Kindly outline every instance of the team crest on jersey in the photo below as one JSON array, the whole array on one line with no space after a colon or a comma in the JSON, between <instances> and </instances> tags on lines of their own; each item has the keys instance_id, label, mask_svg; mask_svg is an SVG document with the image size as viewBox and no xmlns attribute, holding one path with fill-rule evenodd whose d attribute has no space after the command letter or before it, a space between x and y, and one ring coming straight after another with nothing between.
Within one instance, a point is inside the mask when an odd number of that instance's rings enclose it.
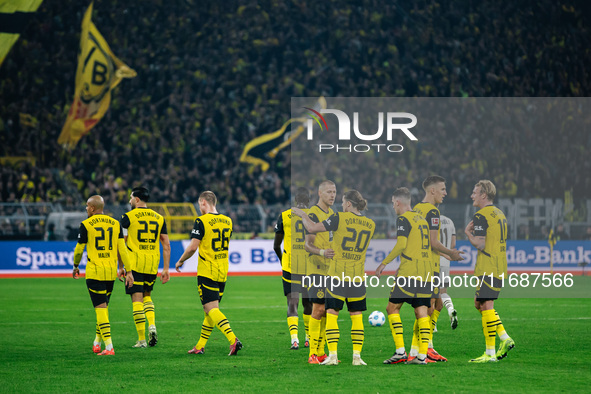
<instances>
[{"instance_id":1,"label":"team crest on jersey","mask_svg":"<svg viewBox=\"0 0 591 394\"><path fill-rule=\"evenodd\" d=\"M431 218L431 225L434 226L439 226L439 218Z\"/></svg>"},{"instance_id":2,"label":"team crest on jersey","mask_svg":"<svg viewBox=\"0 0 591 394\"><path fill-rule=\"evenodd\" d=\"M324 291L322 290L318 290L317 294L317 298L324 298L325 296Z\"/></svg>"}]
</instances>

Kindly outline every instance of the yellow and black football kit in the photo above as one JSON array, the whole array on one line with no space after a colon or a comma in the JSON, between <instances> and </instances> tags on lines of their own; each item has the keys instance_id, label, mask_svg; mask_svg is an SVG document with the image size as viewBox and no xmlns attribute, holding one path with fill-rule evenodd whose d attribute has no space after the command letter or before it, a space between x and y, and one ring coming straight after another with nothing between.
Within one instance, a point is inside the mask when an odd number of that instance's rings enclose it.
<instances>
[{"instance_id":1,"label":"yellow and black football kit","mask_svg":"<svg viewBox=\"0 0 591 394\"><path fill-rule=\"evenodd\" d=\"M143 208L136 208L122 215L121 225L127 232L127 238L126 242L130 257L134 264L135 268L133 273L134 277L134 286L131 288L126 288L126 294L132 294L138 292L152 291L158 273L158 269L160 262L160 234L167 234L166 223L163 216L150 209L141 207Z\"/></svg>"},{"instance_id":2,"label":"yellow and black football kit","mask_svg":"<svg viewBox=\"0 0 591 394\"><path fill-rule=\"evenodd\" d=\"M477 256L474 275L480 277L482 285L478 289L476 293L477 299L481 301L492 300L497 299L501 289L501 279L508 277L507 267L506 242L508 233L507 220L503 212L492 204L481 209L475 214L473 219L474 229L474 236L485 236L485 245L484 250L479 250Z\"/></svg>"},{"instance_id":3,"label":"yellow and black football kit","mask_svg":"<svg viewBox=\"0 0 591 394\"><path fill-rule=\"evenodd\" d=\"M309 254L306 266L306 275L309 279L302 285L309 285L308 290L311 302L319 304L324 304L325 290L325 280L331 260L319 255ZM333 215L334 211L330 208L326 211L322 210L317 204L309 209L308 215L312 221L316 223L321 222ZM315 239L313 245L321 250L330 248L332 240L332 232L327 231L315 234Z\"/></svg>"},{"instance_id":4,"label":"yellow and black football kit","mask_svg":"<svg viewBox=\"0 0 591 394\"><path fill-rule=\"evenodd\" d=\"M200 297L203 304L213 301L221 301L227 277L229 265L229 244L232 233L232 219L226 216L218 213L210 213L200 216L195 220L194 227L191 232L191 238L200 240L198 252L198 284Z\"/></svg>"},{"instance_id":5,"label":"yellow and black football kit","mask_svg":"<svg viewBox=\"0 0 591 394\"><path fill-rule=\"evenodd\" d=\"M121 255L122 260L125 265L126 269L133 269L134 265L130 261L126 250L120 223L116 220L104 214L96 214L82 222L80 226L78 238L78 243L76 247L75 254L82 254L85 246L87 251L87 263L85 273L86 281L93 304L95 306L105 302L108 303L113 287L113 282L117 278L118 266L118 250Z\"/></svg>"},{"instance_id":6,"label":"yellow and black football kit","mask_svg":"<svg viewBox=\"0 0 591 394\"><path fill-rule=\"evenodd\" d=\"M391 290L389 301L395 304L406 302L410 304L415 308L419 306L430 306L431 290L431 283L435 274L430 241L430 232L428 224L423 216L413 211L408 211L398 217L396 222L397 234L397 245L386 258L382 264L391 262L399 254L401 262L397 273L396 284Z\"/></svg>"},{"instance_id":7,"label":"yellow and black football kit","mask_svg":"<svg viewBox=\"0 0 591 394\"><path fill-rule=\"evenodd\" d=\"M282 268L282 278L284 293L285 296L291 292L302 292L302 287L301 283L302 277L306 272L306 265L307 253L305 250L305 238L306 232L302 220L297 216L292 215L291 209L281 212L278 218L275 228L275 233L279 234L283 234L283 251L281 260ZM302 210L307 214L309 209Z\"/></svg>"},{"instance_id":8,"label":"yellow and black football kit","mask_svg":"<svg viewBox=\"0 0 591 394\"><path fill-rule=\"evenodd\" d=\"M429 230L437 230L437 240L440 240L440 213L439 209L432 204L424 202L417 203L413 209L413 211L424 217L427 223ZM439 276L440 253L436 250L432 249L432 258L434 262L435 272Z\"/></svg>"},{"instance_id":9,"label":"yellow and black football kit","mask_svg":"<svg viewBox=\"0 0 591 394\"><path fill-rule=\"evenodd\" d=\"M330 279L327 290L326 309L341 310L346 302L349 311L366 311L366 290L364 281L366 253L375 230L375 225L374 221L364 216L348 212L338 212L323 221L324 227L333 233L332 249L336 252L327 273L332 278L339 278L341 283L337 286L333 286L337 280Z\"/></svg>"}]
</instances>

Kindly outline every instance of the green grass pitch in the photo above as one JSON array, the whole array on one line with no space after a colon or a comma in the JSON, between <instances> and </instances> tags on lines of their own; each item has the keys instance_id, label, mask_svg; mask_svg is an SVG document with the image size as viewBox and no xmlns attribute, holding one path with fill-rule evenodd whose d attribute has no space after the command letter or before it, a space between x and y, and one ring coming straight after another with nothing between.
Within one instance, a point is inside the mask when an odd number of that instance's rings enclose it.
<instances>
[{"instance_id":1,"label":"green grass pitch","mask_svg":"<svg viewBox=\"0 0 591 394\"><path fill-rule=\"evenodd\" d=\"M191 277L173 277L167 285L157 283L154 293L159 342L155 348L131 349L137 338L132 318L131 300L124 293L123 284L117 281L109 310L116 356L112 357L96 357L91 350L95 324L95 315L83 280L62 278L44 279L0 279L0 392L88 392L141 391L152 392L319 392L337 391L366 393L422 390L451 392L500 391L554 392L559 391L588 391L591 378L591 345L588 337L591 327L591 300L587 298L507 298L497 301L496 307L508 332L517 343L506 359L494 364L472 365L467 360L483 353L484 345L480 316L475 310L469 293L456 295L454 302L461 321L457 330L450 330L447 314L443 312L434 338L435 348L450 361L425 366L405 365L383 365L382 361L391 356L394 346L389 327L369 327L367 317L372 310L385 311L387 299L368 299L368 310L364 313L365 341L362 356L369 366L353 368L349 317L345 310L340 315L339 366L307 365L307 349L289 350L290 343L286 320L286 302L283 296L280 277L229 277L221 308L244 347L236 357L228 357L228 342L216 328L202 356L187 355L187 351L197 343L203 314L196 289L196 279ZM410 305L402 308L405 340L408 350L414 316ZM575 285L590 289L591 279L578 277ZM300 340L303 345L303 323L300 318Z\"/></svg>"}]
</instances>

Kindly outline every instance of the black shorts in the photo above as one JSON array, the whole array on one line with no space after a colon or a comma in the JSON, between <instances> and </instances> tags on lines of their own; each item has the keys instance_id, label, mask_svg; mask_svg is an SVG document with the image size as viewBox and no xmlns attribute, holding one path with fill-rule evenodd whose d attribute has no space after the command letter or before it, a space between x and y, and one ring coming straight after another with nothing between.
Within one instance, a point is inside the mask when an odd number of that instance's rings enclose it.
<instances>
[{"instance_id":1,"label":"black shorts","mask_svg":"<svg viewBox=\"0 0 591 394\"><path fill-rule=\"evenodd\" d=\"M348 282L342 283L337 286L333 286L329 279L325 302L325 309L333 309L339 311L343 309L345 302L347 305L348 312L357 311L366 311L366 290L365 283L361 282L357 285L354 283Z\"/></svg>"},{"instance_id":2,"label":"black shorts","mask_svg":"<svg viewBox=\"0 0 591 394\"><path fill-rule=\"evenodd\" d=\"M114 281L103 281L92 279L86 279L87 286L93 306L95 307L105 302L108 305L110 298L114 285Z\"/></svg>"},{"instance_id":3,"label":"black shorts","mask_svg":"<svg viewBox=\"0 0 591 394\"><path fill-rule=\"evenodd\" d=\"M328 277L324 275L316 274L310 274L302 277L302 287L306 287L307 297L312 303L325 305L326 285L326 281Z\"/></svg>"},{"instance_id":4,"label":"black shorts","mask_svg":"<svg viewBox=\"0 0 591 394\"><path fill-rule=\"evenodd\" d=\"M475 295L477 302L484 302L498 299L502 286L502 281L499 279L493 277L492 284L490 276L479 276L479 285L476 291Z\"/></svg>"},{"instance_id":5,"label":"black shorts","mask_svg":"<svg viewBox=\"0 0 591 394\"><path fill-rule=\"evenodd\" d=\"M130 294L148 292L152 291L158 274L149 274L141 273L136 271L132 271L134 279L133 287L129 288L125 287L126 294Z\"/></svg>"},{"instance_id":6,"label":"black shorts","mask_svg":"<svg viewBox=\"0 0 591 394\"><path fill-rule=\"evenodd\" d=\"M307 287L303 286L301 286L301 290L300 291L302 300L304 300L309 301L309 290Z\"/></svg>"},{"instance_id":7,"label":"black shorts","mask_svg":"<svg viewBox=\"0 0 591 394\"><path fill-rule=\"evenodd\" d=\"M433 297L433 293L430 282L426 282L422 284L418 283L400 283L406 286L399 286L398 282L391 290L389 298L389 302L396 304L401 304L405 302L409 304L414 308L421 306L426 306L428 309L431 305L431 298Z\"/></svg>"},{"instance_id":8,"label":"black shorts","mask_svg":"<svg viewBox=\"0 0 591 394\"><path fill-rule=\"evenodd\" d=\"M302 288L301 280L302 275L292 274L284 270L283 269L282 274L283 291L285 296L293 292L300 293Z\"/></svg>"},{"instance_id":9,"label":"black shorts","mask_svg":"<svg viewBox=\"0 0 591 394\"><path fill-rule=\"evenodd\" d=\"M210 302L215 301L221 302L226 282L219 282L203 276L197 276L198 284L198 290L202 306Z\"/></svg>"}]
</instances>

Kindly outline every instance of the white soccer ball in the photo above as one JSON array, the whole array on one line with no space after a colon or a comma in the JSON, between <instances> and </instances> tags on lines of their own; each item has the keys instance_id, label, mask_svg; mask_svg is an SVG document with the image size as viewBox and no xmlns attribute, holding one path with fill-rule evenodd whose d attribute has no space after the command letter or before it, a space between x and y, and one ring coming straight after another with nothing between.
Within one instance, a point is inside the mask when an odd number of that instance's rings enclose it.
<instances>
[{"instance_id":1,"label":"white soccer ball","mask_svg":"<svg viewBox=\"0 0 591 394\"><path fill-rule=\"evenodd\" d=\"M369 324L376 327L384 325L386 319L384 313L383 313L379 311L373 311L369 316L368 321L369 319Z\"/></svg>"}]
</instances>

